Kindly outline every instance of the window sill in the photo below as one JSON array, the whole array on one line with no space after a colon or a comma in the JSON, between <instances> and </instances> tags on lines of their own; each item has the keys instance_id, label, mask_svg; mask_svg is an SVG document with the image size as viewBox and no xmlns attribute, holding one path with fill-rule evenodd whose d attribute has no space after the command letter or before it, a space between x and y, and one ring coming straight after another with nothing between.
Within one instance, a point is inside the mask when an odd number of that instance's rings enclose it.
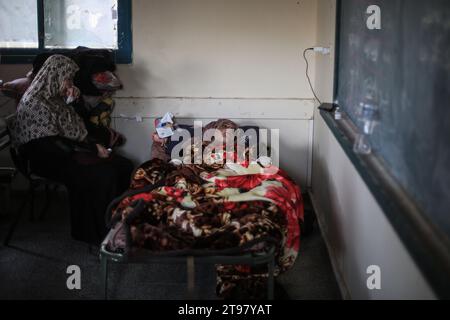
<instances>
[{"instance_id":1,"label":"window sill","mask_svg":"<svg viewBox=\"0 0 450 320\"><path fill-rule=\"evenodd\" d=\"M49 50L27 49L0 49L0 64L32 64L35 58L38 54L50 51L56 53L59 51L57 50ZM116 64L132 64L132 55L130 50L125 52L121 51L114 51L116 59L115 60ZM63 49L65 50L60 51L67 51L67 49Z\"/></svg>"}]
</instances>

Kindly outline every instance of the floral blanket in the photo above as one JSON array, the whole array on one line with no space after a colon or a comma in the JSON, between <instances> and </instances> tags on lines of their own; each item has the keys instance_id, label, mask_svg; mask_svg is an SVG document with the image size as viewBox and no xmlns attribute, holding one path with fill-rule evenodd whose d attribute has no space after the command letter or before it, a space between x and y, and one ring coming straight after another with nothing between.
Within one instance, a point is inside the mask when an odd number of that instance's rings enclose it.
<instances>
[{"instance_id":1,"label":"floral blanket","mask_svg":"<svg viewBox=\"0 0 450 320\"><path fill-rule=\"evenodd\" d=\"M118 231L122 230L124 225L128 226L129 241L133 247L145 248L155 252L164 252L176 250L228 250L233 248L247 250L261 250L261 243L268 242L275 243L277 250L277 272L283 272L295 263L300 244L300 232L299 221L303 220L303 204L299 188L283 171L264 168L257 164L242 166L238 164L225 165L219 168L206 165L187 165L177 166L155 159L144 164L136 170L129 193L115 203L112 209L112 221ZM245 267L218 266L218 294L223 297L229 297L239 289L248 297L260 292L257 285L263 285L267 276L267 269ZM110 247L116 249L125 243L123 234L111 240Z\"/></svg>"}]
</instances>

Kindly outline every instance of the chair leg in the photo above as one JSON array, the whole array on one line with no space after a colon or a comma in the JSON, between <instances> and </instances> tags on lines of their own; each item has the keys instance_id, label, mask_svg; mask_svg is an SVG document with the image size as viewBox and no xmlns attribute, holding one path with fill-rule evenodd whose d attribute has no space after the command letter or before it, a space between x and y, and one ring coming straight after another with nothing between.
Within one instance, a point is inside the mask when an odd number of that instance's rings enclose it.
<instances>
[{"instance_id":1,"label":"chair leg","mask_svg":"<svg viewBox=\"0 0 450 320\"><path fill-rule=\"evenodd\" d=\"M38 217L39 221L43 221L45 217L45 215L48 210L50 206L52 193L50 190L49 186L46 182L45 187L45 200L44 205Z\"/></svg>"},{"instance_id":2,"label":"chair leg","mask_svg":"<svg viewBox=\"0 0 450 320\"><path fill-rule=\"evenodd\" d=\"M22 217L25 208L27 204L27 201L25 201L21 204L20 208L16 214L16 215L12 223L11 224L7 234L3 243L5 247L6 246L9 246L9 244L14 234L18 224ZM29 196L31 196L31 192L32 188L30 188L29 192Z\"/></svg>"},{"instance_id":3,"label":"chair leg","mask_svg":"<svg viewBox=\"0 0 450 320\"><path fill-rule=\"evenodd\" d=\"M102 280L103 298L104 300L108 300L108 259L106 256L102 255L101 256L101 264Z\"/></svg>"}]
</instances>

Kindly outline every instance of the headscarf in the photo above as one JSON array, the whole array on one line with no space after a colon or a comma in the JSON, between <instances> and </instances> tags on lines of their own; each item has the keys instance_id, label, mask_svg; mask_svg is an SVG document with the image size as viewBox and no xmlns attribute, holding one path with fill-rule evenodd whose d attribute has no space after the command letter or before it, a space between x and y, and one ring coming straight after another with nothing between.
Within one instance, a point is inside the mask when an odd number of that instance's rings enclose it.
<instances>
[{"instance_id":1,"label":"headscarf","mask_svg":"<svg viewBox=\"0 0 450 320\"><path fill-rule=\"evenodd\" d=\"M59 136L76 141L83 141L87 135L87 131L83 121L71 106L66 105L61 94L62 88L65 80L72 80L79 68L75 62L69 58L61 55L54 55L49 57L20 101L15 118L10 126L13 143L16 145L22 145L37 139L47 137Z\"/></svg>"}]
</instances>

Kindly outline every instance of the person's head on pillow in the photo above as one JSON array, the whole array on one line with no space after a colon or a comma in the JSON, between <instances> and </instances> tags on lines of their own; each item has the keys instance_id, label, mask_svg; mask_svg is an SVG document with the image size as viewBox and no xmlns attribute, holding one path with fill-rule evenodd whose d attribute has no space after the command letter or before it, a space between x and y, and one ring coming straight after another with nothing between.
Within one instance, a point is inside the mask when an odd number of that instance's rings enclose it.
<instances>
[{"instance_id":1,"label":"person's head on pillow","mask_svg":"<svg viewBox=\"0 0 450 320\"><path fill-rule=\"evenodd\" d=\"M238 129L238 125L234 122L228 119L220 119L216 121L214 121L210 123L204 127L204 131L206 131L210 129L215 129L220 131L224 134L226 134L226 131L230 129L232 130L236 130Z\"/></svg>"}]
</instances>

